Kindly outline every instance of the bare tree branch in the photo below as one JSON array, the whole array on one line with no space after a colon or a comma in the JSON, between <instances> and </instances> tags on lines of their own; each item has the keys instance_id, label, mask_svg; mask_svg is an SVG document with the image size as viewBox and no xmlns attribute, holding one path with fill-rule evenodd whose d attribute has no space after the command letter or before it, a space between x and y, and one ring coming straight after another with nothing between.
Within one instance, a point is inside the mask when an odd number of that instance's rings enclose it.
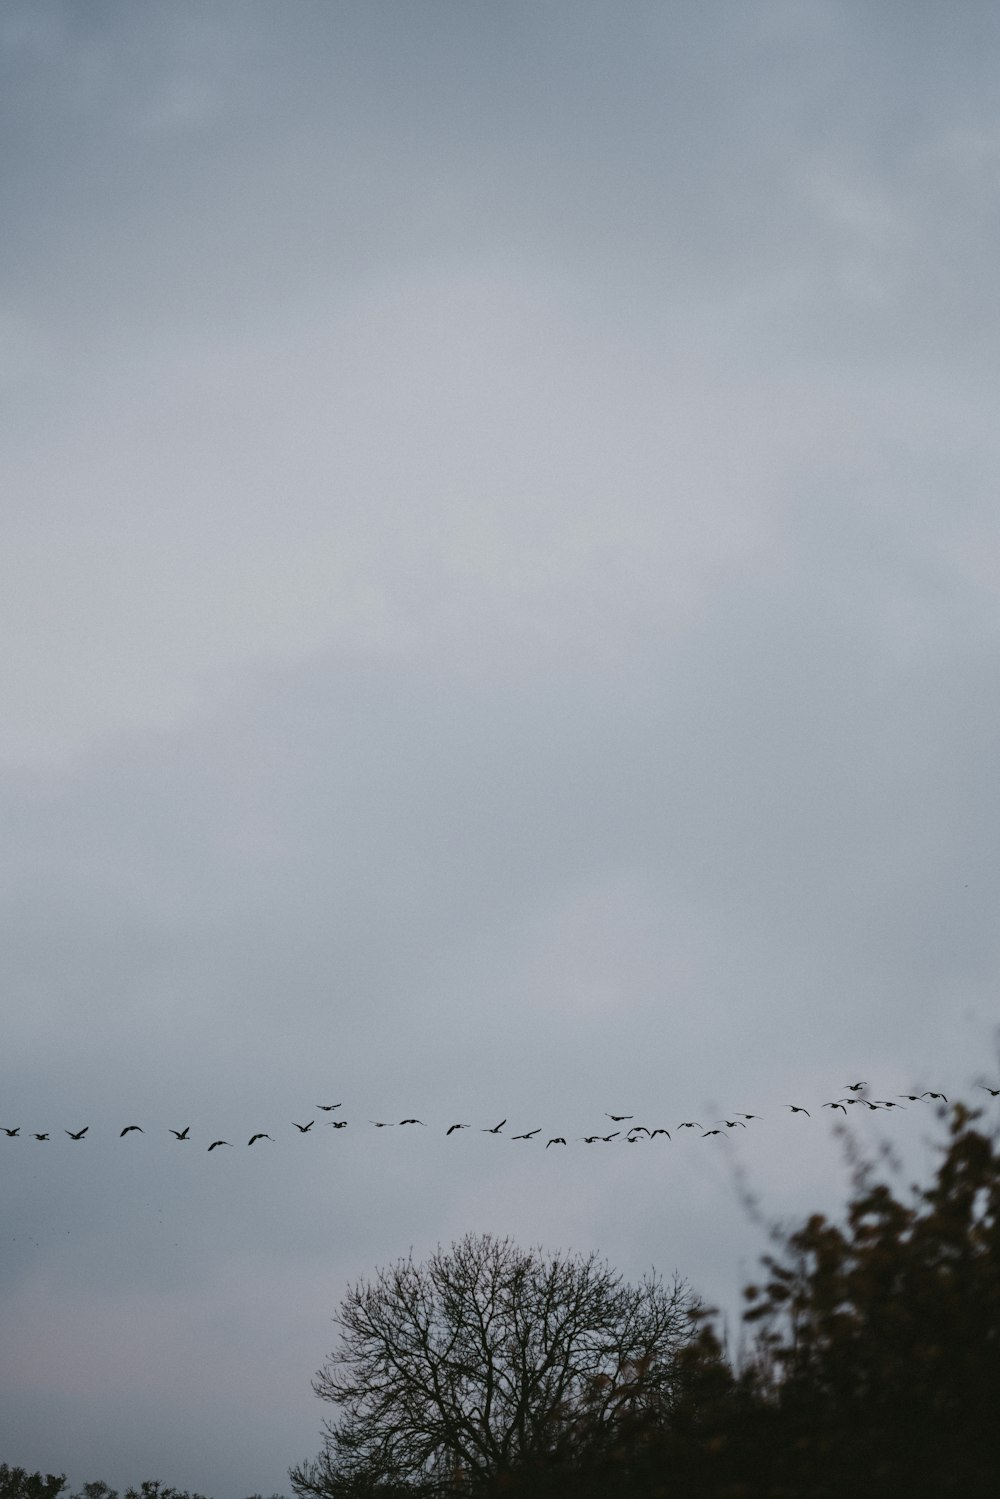
<instances>
[{"instance_id":1,"label":"bare tree branch","mask_svg":"<svg viewBox=\"0 0 1000 1499\"><path fill-rule=\"evenodd\" d=\"M419 1266L409 1256L348 1289L334 1319L342 1340L314 1380L315 1393L338 1408L337 1418L324 1423L325 1447L318 1461L293 1470L292 1483L299 1497L345 1494L349 1485L374 1484L373 1495L401 1485L409 1494L458 1495L508 1467L558 1459L601 1445L621 1419L668 1400L676 1378L676 1355L694 1336L696 1303L677 1277L668 1289L654 1272L632 1287L593 1254L586 1256L519 1249L509 1238L469 1235Z\"/></svg>"}]
</instances>

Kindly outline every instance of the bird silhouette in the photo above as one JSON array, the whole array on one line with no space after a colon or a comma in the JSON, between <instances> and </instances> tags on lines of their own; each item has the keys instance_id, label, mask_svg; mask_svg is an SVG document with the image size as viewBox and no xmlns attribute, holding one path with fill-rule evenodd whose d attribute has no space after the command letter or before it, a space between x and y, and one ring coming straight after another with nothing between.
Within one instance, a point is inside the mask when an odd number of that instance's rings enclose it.
<instances>
[{"instance_id":1,"label":"bird silhouette","mask_svg":"<svg viewBox=\"0 0 1000 1499\"><path fill-rule=\"evenodd\" d=\"M989 1086L980 1084L976 1086L989 1092L991 1096L995 1098L1000 1096L1000 1088L995 1089Z\"/></svg>"},{"instance_id":2,"label":"bird silhouette","mask_svg":"<svg viewBox=\"0 0 1000 1499\"><path fill-rule=\"evenodd\" d=\"M3 1132L10 1138L14 1138L18 1136L20 1132L20 1127L9 1128L7 1127L3 1127Z\"/></svg>"},{"instance_id":3,"label":"bird silhouette","mask_svg":"<svg viewBox=\"0 0 1000 1499\"><path fill-rule=\"evenodd\" d=\"M863 1091L870 1087L867 1081L859 1080L845 1085L846 1097L824 1102L820 1107L846 1113L847 1107L859 1104L870 1111L900 1109L904 1102L933 1101L949 1103L949 1096L937 1090L926 1090L920 1094L901 1094L892 1099L874 1099ZM746 1121L759 1120L763 1117L743 1110L719 1120L717 1128L706 1130L700 1121L681 1121L675 1129L698 1129L707 1137L747 1126ZM643 1135L650 1140L662 1134L672 1140L671 1130L664 1127L651 1128L634 1124L634 1114L622 1115L605 1111L607 1118L616 1123L629 1122L625 1136L630 1143L637 1143ZM583 1143L609 1142L622 1136L618 1129L606 1135L594 1133L579 1138ZM311 1120L306 1123L292 1121L292 1126L300 1133L310 1133L317 1121ZM398 1121L398 1125L427 1127L426 1121L410 1116ZM1000 1088L987 1084L975 1084L977 1089L987 1092L994 1099L1000 1098ZM89 1125L77 1131L63 1130L68 1137L77 1141L85 1138L89 1132ZM180 1129L169 1130L177 1141L190 1139L190 1125ZM120 1130L119 1139L131 1133L144 1133L144 1126L130 1124ZM447 1126L446 1135L474 1127L463 1121ZM539 1128L509 1137L516 1140L532 1139L542 1132ZM318 1111L331 1113L343 1107L341 1103L314 1105ZM3 1127L0 1131L9 1138L20 1138L21 1127ZM783 1107L811 1118L808 1107L787 1103ZM496 1125L480 1131L498 1135L510 1120L505 1118ZM264 1138L274 1143L274 1138L265 1132L256 1132L248 1141L248 1146ZM50 1140L49 1132L28 1132L37 1141ZM334 1128L346 1128L347 1120L321 1121ZM546 1145L567 1143L566 1137L558 1136L548 1139ZM373 1126L379 1128L391 1127L391 1121L370 1120ZM231 1141L213 1141L208 1150L231 1145Z\"/></svg>"},{"instance_id":4,"label":"bird silhouette","mask_svg":"<svg viewBox=\"0 0 1000 1499\"><path fill-rule=\"evenodd\" d=\"M369 1122L373 1124L376 1128L392 1127L392 1122L378 1121L370 1120Z\"/></svg>"}]
</instances>

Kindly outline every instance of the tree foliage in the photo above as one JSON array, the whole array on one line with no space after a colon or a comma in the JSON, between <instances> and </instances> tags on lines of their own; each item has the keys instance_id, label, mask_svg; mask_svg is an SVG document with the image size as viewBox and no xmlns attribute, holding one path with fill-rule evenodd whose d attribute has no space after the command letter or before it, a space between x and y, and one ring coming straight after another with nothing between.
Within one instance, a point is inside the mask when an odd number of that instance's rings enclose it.
<instances>
[{"instance_id":1,"label":"tree foliage","mask_svg":"<svg viewBox=\"0 0 1000 1499\"><path fill-rule=\"evenodd\" d=\"M0 1499L58 1499L66 1484L66 1474L56 1475L50 1473L44 1476L38 1471L31 1473L20 1467L12 1467L5 1463L0 1463Z\"/></svg>"},{"instance_id":2,"label":"tree foliage","mask_svg":"<svg viewBox=\"0 0 1000 1499\"><path fill-rule=\"evenodd\" d=\"M78 1491L70 1495L65 1494L67 1483L66 1475L31 1473L23 1468L0 1463L0 1499L61 1499L115 1499L119 1499L119 1491L102 1480L94 1480L83 1483ZM125 1490L124 1499L206 1499L202 1494L178 1490L158 1480L143 1480L138 1488L130 1486ZM269 1499L284 1499L279 1495L272 1495ZM261 1499L261 1495L252 1495L249 1499Z\"/></svg>"},{"instance_id":3,"label":"tree foliage","mask_svg":"<svg viewBox=\"0 0 1000 1499\"><path fill-rule=\"evenodd\" d=\"M341 1346L315 1378L316 1394L340 1408L340 1418L325 1424L325 1448L318 1461L291 1470L292 1486L299 1495L423 1493L462 1496L504 1472L550 1465L605 1448L623 1423L643 1411L663 1408L672 1402L678 1352L692 1336L694 1303L679 1280L667 1288L656 1274L630 1287L596 1257L522 1251L508 1238L468 1235L446 1252L440 1249L423 1265L406 1258L349 1289L334 1320L341 1329Z\"/></svg>"},{"instance_id":4,"label":"tree foliage","mask_svg":"<svg viewBox=\"0 0 1000 1499\"><path fill-rule=\"evenodd\" d=\"M900 1199L868 1160L859 1162L843 1226L816 1214L784 1239L781 1255L765 1257L766 1283L747 1288L748 1322L759 1325L755 1371L762 1398L778 1411L788 1447L817 1469L811 1493L833 1495L849 1474L857 1481L907 1486L909 1493L986 1493L1000 1486L1000 1154L995 1140L974 1127L977 1113L957 1103L949 1114L949 1133L934 1181Z\"/></svg>"}]
</instances>

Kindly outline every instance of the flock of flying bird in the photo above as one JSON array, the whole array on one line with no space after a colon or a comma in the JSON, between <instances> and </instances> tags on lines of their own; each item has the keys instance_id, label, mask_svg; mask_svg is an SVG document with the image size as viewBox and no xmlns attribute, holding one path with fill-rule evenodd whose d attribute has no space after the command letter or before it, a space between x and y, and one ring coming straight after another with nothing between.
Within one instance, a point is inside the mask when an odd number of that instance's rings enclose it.
<instances>
[{"instance_id":1,"label":"flock of flying bird","mask_svg":"<svg viewBox=\"0 0 1000 1499\"><path fill-rule=\"evenodd\" d=\"M848 1106L860 1106L871 1111L900 1109L916 1103L937 1101L947 1104L949 1100L943 1092L929 1090L919 1093L905 1093L892 1100L869 1098L868 1083L862 1080L844 1086L847 1097L826 1101L819 1107L847 1114ZM606 1113L605 1117L620 1127L606 1133L602 1130L577 1138L586 1144L607 1143L621 1138L632 1144L662 1136L672 1140L671 1130L661 1126L650 1129L647 1125L633 1123L635 1115ZM721 1136L727 1131L748 1127L749 1122L761 1120L763 1115L737 1111L732 1118L722 1117L707 1129L700 1121L686 1120L674 1126L675 1130L700 1130L702 1138ZM368 1120L377 1129L400 1126L429 1126L415 1116L396 1121ZM274 1137L266 1131L256 1131L250 1137L246 1144L250 1147L260 1141L274 1142ZM526 1132L505 1136L512 1140L530 1140L543 1133L540 1126ZM190 1126L168 1130L178 1142L190 1142ZM75 1131L64 1128L63 1133L77 1143L89 1134L89 1125ZM302 1135L311 1132L316 1122L315 1117L304 1124L292 1121L293 1127ZM119 1138L146 1131L139 1124L129 1124L120 1130ZM11 1139L21 1137L21 1127L0 1126L0 1133ZM495 1126L479 1130L499 1137L508 1121L505 1117ZM810 1110L801 1105L788 1103L782 1106L794 1113L812 1117ZM445 1136L474 1126L458 1121L446 1127ZM207 1147L209 1153L220 1147L232 1147L232 1142L216 1138ZM344 1105L337 1103L315 1105L320 1112L333 1113ZM338 1130L348 1127L347 1119L325 1120L327 1126ZM568 1144L566 1137L558 1135L548 1138L545 1147ZM1000 1097L1000 1088L981 1083L976 1086L985 1090L994 1098ZM34 1141L50 1141L50 1133L29 1131Z\"/></svg>"}]
</instances>

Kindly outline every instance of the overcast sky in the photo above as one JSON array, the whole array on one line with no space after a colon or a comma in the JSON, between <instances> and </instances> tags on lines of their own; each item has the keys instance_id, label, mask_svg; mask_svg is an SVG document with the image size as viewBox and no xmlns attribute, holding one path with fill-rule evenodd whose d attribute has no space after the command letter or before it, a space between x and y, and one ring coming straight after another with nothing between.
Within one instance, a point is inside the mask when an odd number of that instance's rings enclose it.
<instances>
[{"instance_id":1,"label":"overcast sky","mask_svg":"<svg viewBox=\"0 0 1000 1499\"><path fill-rule=\"evenodd\" d=\"M124 1485L150 1476L226 1499L287 1488L287 1466L319 1451L322 1408L309 1381L336 1341L330 1318L348 1282L476 1230L605 1256L633 1280L653 1264L731 1310L766 1244L737 1201L737 1167L777 1217L841 1202L845 1174L824 1103L863 1078L875 1097L996 1080L1000 714L1000 380L1000 12L992 0L662 0L659 4L524 1L5 0L2 37L0 792L4 1004L0 1136L0 1460ZM931 1103L849 1122L927 1168ZM581 1144L608 1111L672 1129L672 1142ZM717 1138L675 1128L735 1109L763 1117ZM315 1104L337 1102L349 1128L325 1130ZM415 1114L428 1128L372 1128Z\"/></svg>"}]
</instances>

